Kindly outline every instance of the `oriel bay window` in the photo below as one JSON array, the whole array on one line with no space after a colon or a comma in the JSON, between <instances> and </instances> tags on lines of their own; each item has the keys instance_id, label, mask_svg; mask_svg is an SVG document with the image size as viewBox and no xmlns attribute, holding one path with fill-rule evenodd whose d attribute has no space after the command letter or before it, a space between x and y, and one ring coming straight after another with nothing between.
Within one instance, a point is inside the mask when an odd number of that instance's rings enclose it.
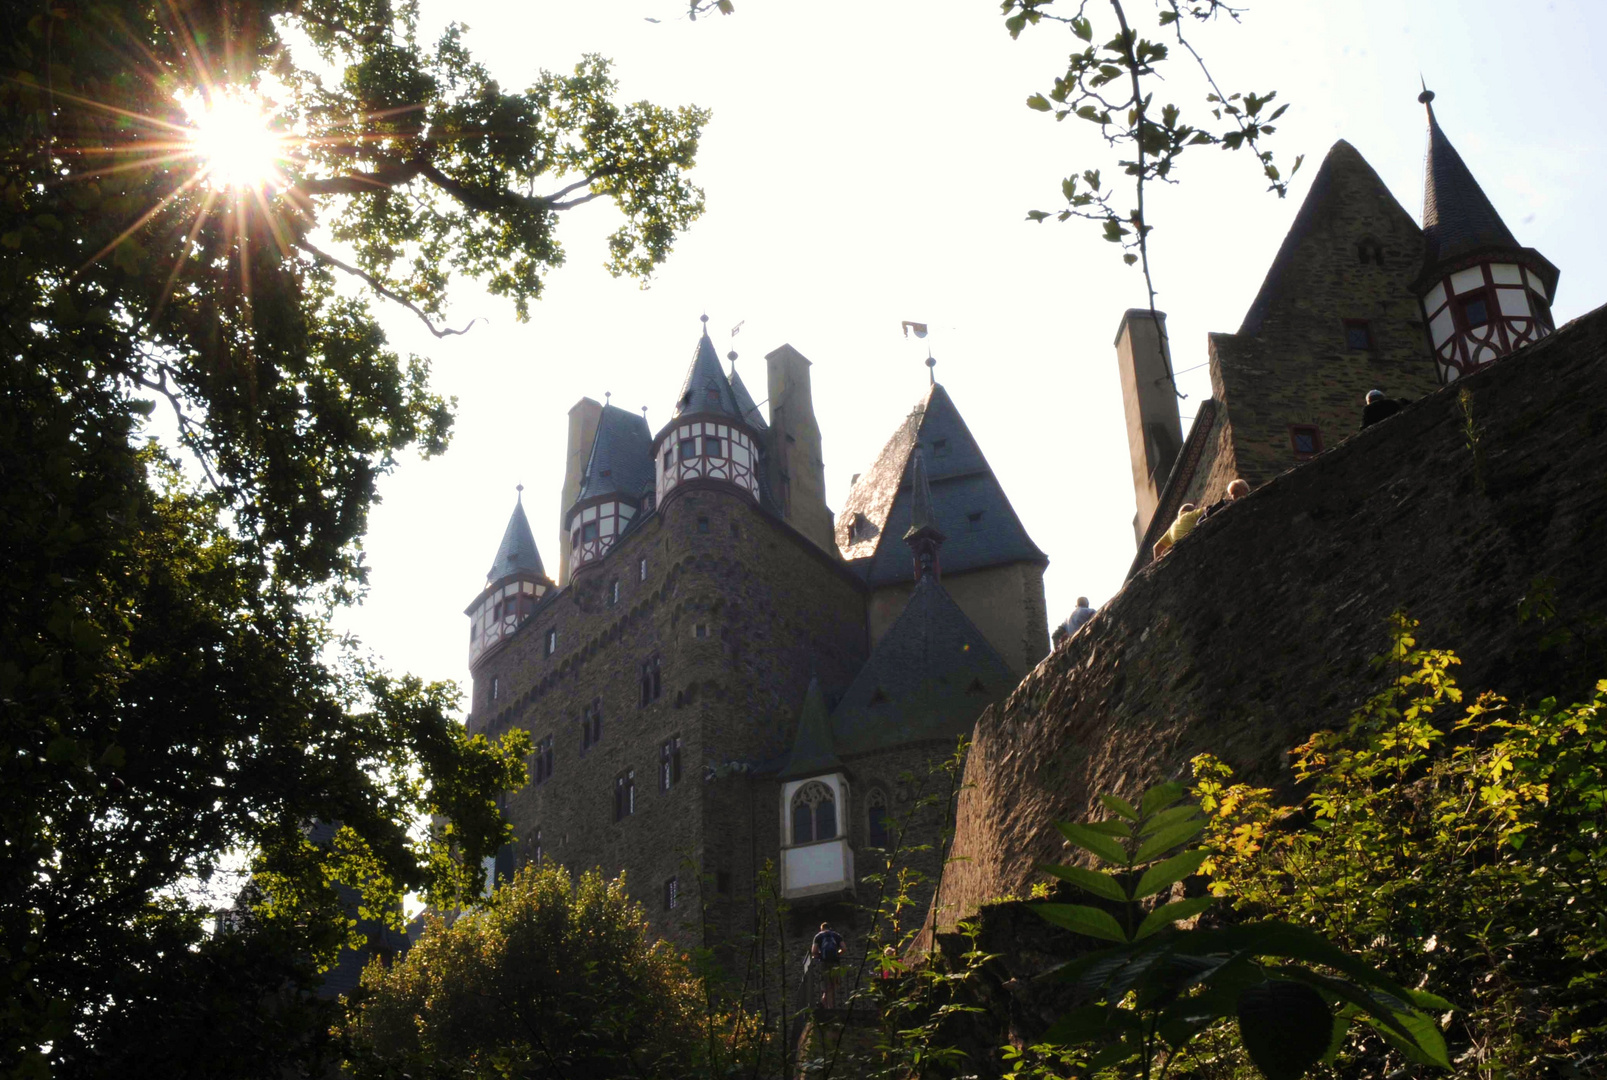
<instances>
[{"instance_id":1,"label":"oriel bay window","mask_svg":"<svg viewBox=\"0 0 1607 1080\"><path fill-rule=\"evenodd\" d=\"M792 832L792 844L797 845L833 839L837 836L837 819L835 799L832 790L818 781L802 785L793 797L791 810Z\"/></svg>"}]
</instances>

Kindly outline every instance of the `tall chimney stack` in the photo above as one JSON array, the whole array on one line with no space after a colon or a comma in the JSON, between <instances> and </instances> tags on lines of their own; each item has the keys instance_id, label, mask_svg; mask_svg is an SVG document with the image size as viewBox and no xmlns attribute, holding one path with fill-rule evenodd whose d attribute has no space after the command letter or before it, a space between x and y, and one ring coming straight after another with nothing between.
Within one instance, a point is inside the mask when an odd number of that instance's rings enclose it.
<instances>
[{"instance_id":1,"label":"tall chimney stack","mask_svg":"<svg viewBox=\"0 0 1607 1080\"><path fill-rule=\"evenodd\" d=\"M1175 387L1169 375L1171 368L1164 312L1130 308L1124 313L1115 340L1122 389L1137 514L1134 520L1135 544L1144 536L1183 440Z\"/></svg>"},{"instance_id":2,"label":"tall chimney stack","mask_svg":"<svg viewBox=\"0 0 1607 1080\"><path fill-rule=\"evenodd\" d=\"M589 397L582 397L569 411L565 474L559 511L560 532L558 585L563 588L568 582L570 566L570 539L564 528L565 518L570 508L579 497L585 470L595 437L603 406Z\"/></svg>"}]
</instances>

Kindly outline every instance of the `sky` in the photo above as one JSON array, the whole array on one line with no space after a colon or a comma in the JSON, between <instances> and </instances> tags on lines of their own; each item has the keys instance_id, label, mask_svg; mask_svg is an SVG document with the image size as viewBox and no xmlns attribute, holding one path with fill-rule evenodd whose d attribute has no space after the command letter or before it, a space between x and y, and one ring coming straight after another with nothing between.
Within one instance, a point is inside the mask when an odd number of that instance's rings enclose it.
<instances>
[{"instance_id":1,"label":"sky","mask_svg":"<svg viewBox=\"0 0 1607 1080\"><path fill-rule=\"evenodd\" d=\"M394 306L380 312L397 349L431 357L436 390L457 399L455 436L446 454L428 462L408 457L383 481L365 545L371 592L338 620L391 668L467 685L467 606L482 586L520 485L548 572L556 573L567 409L583 395L647 413L654 430L667 420L706 314L712 338L762 397L765 353L786 342L809 357L832 508L927 388L926 350L1030 534L1051 559L1044 581L1051 620L1063 619L1081 593L1100 606L1118 591L1134 553L1134 501L1113 338L1124 309L1147 306L1142 279L1089 224L1027 223L1028 209L1058 209L1063 175L1115 162L1088 124L1057 123L1023 105L1028 95L1049 89L1074 41L1066 30L1042 25L1013 43L992 0L737 1L734 15L685 19L685 1L422 0L425 24L466 23L466 43L507 87L520 87L593 51L614 59L623 98L712 109L694 175L708 206L645 289L602 268L617 212L601 200L566 215L558 233L568 255L526 324L469 280L454 286L450 323L481 319L467 336L439 341ZM1246 5L1241 23L1206 26L1193 36L1226 90L1275 91L1290 106L1269 144L1283 167L1306 155L1286 200L1267 193L1252 157L1203 148L1185 155L1175 184L1150 198L1157 305L1167 313L1185 427L1208 392L1206 332L1236 330L1325 153L1340 137L1352 142L1419 221L1426 128L1418 75L1435 91L1438 120L1520 242L1537 248L1562 270L1554 311L1559 324L1607 301L1607 274L1596 251L1607 232L1597 178L1607 172L1607 143L1594 107L1607 93L1594 45L1607 35L1607 5L1597 0L1264 0ZM1206 90L1180 62L1163 92L1197 115ZM901 337L903 319L930 324L926 344Z\"/></svg>"}]
</instances>

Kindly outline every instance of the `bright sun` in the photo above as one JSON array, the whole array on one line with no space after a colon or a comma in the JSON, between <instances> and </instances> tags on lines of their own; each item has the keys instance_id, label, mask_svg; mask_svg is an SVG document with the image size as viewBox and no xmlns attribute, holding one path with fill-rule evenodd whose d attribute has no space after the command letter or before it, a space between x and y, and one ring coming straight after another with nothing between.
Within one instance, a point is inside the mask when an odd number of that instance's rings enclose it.
<instances>
[{"instance_id":1,"label":"bright sun","mask_svg":"<svg viewBox=\"0 0 1607 1080\"><path fill-rule=\"evenodd\" d=\"M258 99L230 91L217 90L208 98L198 93L179 99L193 127L189 137L208 183L215 189L257 189L282 183L281 164L285 156L285 140L270 129L263 103Z\"/></svg>"}]
</instances>

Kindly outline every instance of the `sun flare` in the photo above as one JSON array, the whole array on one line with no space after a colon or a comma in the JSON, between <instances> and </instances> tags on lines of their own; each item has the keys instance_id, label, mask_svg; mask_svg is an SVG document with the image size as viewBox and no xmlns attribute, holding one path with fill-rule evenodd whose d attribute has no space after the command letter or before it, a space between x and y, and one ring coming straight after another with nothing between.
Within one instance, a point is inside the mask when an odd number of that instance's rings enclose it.
<instances>
[{"instance_id":1,"label":"sun flare","mask_svg":"<svg viewBox=\"0 0 1607 1080\"><path fill-rule=\"evenodd\" d=\"M284 138L271 129L266 109L260 100L243 94L219 90L208 96L197 94L181 99L192 128L189 138L208 184L215 189L260 189L281 184L284 180L281 168L286 152Z\"/></svg>"}]
</instances>

